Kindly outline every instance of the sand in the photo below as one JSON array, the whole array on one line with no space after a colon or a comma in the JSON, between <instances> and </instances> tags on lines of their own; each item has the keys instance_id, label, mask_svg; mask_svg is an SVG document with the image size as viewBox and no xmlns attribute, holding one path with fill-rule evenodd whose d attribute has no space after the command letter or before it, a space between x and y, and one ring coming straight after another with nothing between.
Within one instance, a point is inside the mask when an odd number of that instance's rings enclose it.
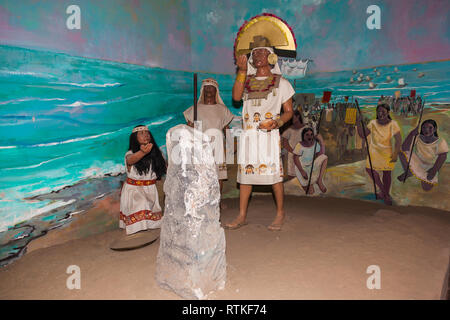
<instances>
[{"instance_id":1,"label":"sand","mask_svg":"<svg viewBox=\"0 0 450 320\"><path fill-rule=\"evenodd\" d=\"M448 269L450 252L450 215L448 211L419 207L388 207L374 202L332 198L313 198L286 196L287 219L281 232L270 232L266 228L273 218L275 207L271 196L253 196L250 204L248 217L249 225L236 230L226 230L227 283L225 289L211 294L208 299L440 299L446 296L445 276ZM0 270L0 299L181 299L175 294L158 287L155 281L155 269L159 240L149 246L131 251L112 251L108 246L125 231L117 229L77 239L73 229L54 229L45 237L38 238L32 242L27 253L20 259ZM117 203L117 199L112 196L104 199L83 216L82 226L88 226L100 218L108 220ZM69 265L78 265L81 271L81 290L69 290L66 286L68 275L66 271ZM371 264L379 266L381 273L381 289L368 290L366 283L369 276L366 271ZM237 213L239 199L225 199L226 208L222 213L222 222L230 221ZM48 246L47 239L53 234L53 240L61 240L60 244Z\"/></svg>"}]
</instances>

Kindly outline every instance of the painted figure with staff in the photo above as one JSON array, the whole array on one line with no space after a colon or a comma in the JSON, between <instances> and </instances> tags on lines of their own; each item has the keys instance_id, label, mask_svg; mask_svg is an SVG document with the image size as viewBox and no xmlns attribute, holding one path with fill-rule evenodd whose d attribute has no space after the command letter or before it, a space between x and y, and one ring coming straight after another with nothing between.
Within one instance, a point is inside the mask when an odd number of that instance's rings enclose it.
<instances>
[{"instance_id":1,"label":"painted figure with staff","mask_svg":"<svg viewBox=\"0 0 450 320\"><path fill-rule=\"evenodd\" d=\"M316 191L314 185L316 184L318 188L322 193L326 193L327 189L323 180L327 165L328 158L325 154L325 145L323 137L320 134L320 125L324 110L322 107L318 122L316 126L317 135L315 135L312 127L305 127L302 132L302 137L301 141L297 143L293 152L296 176L306 194L313 195ZM329 103L331 96L331 91L325 91L322 99L322 103Z\"/></svg>"},{"instance_id":2,"label":"painted figure with staff","mask_svg":"<svg viewBox=\"0 0 450 320\"><path fill-rule=\"evenodd\" d=\"M402 145L402 149L400 155L400 159L405 172L397 178L403 182L412 175L421 182L423 190L428 191L432 189L438 182L438 172L447 159L448 147L446 140L438 136L436 121L429 119L421 123L421 118L423 110L423 104L418 126L409 133ZM419 133L420 126L420 135Z\"/></svg>"},{"instance_id":3,"label":"painted figure with staff","mask_svg":"<svg viewBox=\"0 0 450 320\"><path fill-rule=\"evenodd\" d=\"M360 137L367 140L368 156L366 163L366 170L374 182L375 193L377 199L381 199L388 205L392 205L392 199L390 195L391 182L392 178L392 173L400 151L401 143L401 134L399 124L394 120L392 120L389 114L390 108L387 104L381 103L376 108L376 119L370 121L367 127L363 127L360 113L358 113L357 126L357 130ZM392 139L395 138L395 148L393 151ZM379 194L376 191L376 185L380 190ZM358 101L356 103L359 109Z\"/></svg>"}]
</instances>

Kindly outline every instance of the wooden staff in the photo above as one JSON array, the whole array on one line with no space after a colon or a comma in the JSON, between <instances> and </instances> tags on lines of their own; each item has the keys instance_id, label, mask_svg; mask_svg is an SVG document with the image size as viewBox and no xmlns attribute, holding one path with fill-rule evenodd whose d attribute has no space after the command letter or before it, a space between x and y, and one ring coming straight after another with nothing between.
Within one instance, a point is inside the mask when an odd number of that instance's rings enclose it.
<instances>
[{"instance_id":1,"label":"wooden staff","mask_svg":"<svg viewBox=\"0 0 450 320\"><path fill-rule=\"evenodd\" d=\"M308 194L311 182L312 174L314 166L314 162L315 158L317 143L317 139L316 139L314 147L313 158L310 173L308 180L308 184L306 192L306 194ZM319 133L320 129L320 125L324 108L322 108L320 113L319 120L317 126L317 136ZM313 129L313 136L314 134L314 127Z\"/></svg>"},{"instance_id":2,"label":"wooden staff","mask_svg":"<svg viewBox=\"0 0 450 320\"><path fill-rule=\"evenodd\" d=\"M357 99L355 99L355 101L358 111L359 114L365 140L366 144L369 162L371 170L371 174L374 188L375 199L377 198L376 193L376 185L374 177L373 168L370 154L368 141L367 139L366 132L363 120L362 114L360 109L359 104Z\"/></svg>"},{"instance_id":3,"label":"wooden staff","mask_svg":"<svg viewBox=\"0 0 450 320\"><path fill-rule=\"evenodd\" d=\"M412 143L410 154L407 165L404 178L403 181L404 184L408 175L409 168L415 143L417 135L415 135ZM418 124L419 126L419 130L421 129L420 126L424 108L424 100L422 100L421 111L419 118ZM419 133L420 135L420 132Z\"/></svg>"},{"instance_id":4,"label":"wooden staff","mask_svg":"<svg viewBox=\"0 0 450 320\"><path fill-rule=\"evenodd\" d=\"M194 85L193 83L194 89L194 126L195 128L195 123L197 120L197 73L194 73Z\"/></svg>"}]
</instances>

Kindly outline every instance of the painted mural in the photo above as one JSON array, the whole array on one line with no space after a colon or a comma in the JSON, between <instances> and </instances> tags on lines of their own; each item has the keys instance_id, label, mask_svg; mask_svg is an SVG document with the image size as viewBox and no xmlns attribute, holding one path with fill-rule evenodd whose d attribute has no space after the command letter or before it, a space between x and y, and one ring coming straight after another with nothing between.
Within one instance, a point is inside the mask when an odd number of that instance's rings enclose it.
<instances>
[{"instance_id":1,"label":"painted mural","mask_svg":"<svg viewBox=\"0 0 450 320\"><path fill-rule=\"evenodd\" d=\"M81 29L68 32L66 25L66 6L58 2L0 1L0 172L0 265L8 263L23 254L31 239L47 235L50 230L65 227L84 214L97 201L121 189L125 170L123 161L131 129L138 124L147 124L161 149L165 151L165 134L171 127L184 122L183 111L192 104L192 72L200 72L199 79L213 77L218 81L223 99L237 119L242 116L240 107L232 107L231 90L234 80L233 41L241 25L253 16L266 12L276 14L289 23L298 40L297 58L283 61L281 68L296 90L295 105L303 126L310 124L321 133L327 159L323 174L312 192L316 196L336 196L376 201L371 178L366 170L367 149L364 138L358 135L356 99L360 106L365 126L376 117L376 106L383 101L390 107L390 117L398 124L402 142L418 124L423 105L422 120L432 119L436 122L439 138L449 142L448 129L450 98L450 51L447 2L381 1L381 30L369 30L366 25L368 1L323 1L319 0L239 2L234 1L177 1L116 1L117 6L106 7L86 1L78 1L82 14ZM404 172L399 158L391 171L390 196L393 204L428 206L449 210L449 158L438 172L439 182L430 190L425 190L415 175L403 182L396 178ZM297 176L285 177L286 194L306 195ZM331 92L330 102L322 103L323 92ZM292 150L302 141L292 141ZM234 190L223 196L237 196Z\"/></svg>"}]
</instances>

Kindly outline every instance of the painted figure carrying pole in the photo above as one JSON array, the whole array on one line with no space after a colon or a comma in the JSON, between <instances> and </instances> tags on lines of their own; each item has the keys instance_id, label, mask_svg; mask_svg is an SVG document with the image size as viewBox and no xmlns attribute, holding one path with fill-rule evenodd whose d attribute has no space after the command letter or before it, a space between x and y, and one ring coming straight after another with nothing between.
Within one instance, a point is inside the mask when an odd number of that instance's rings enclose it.
<instances>
[{"instance_id":1,"label":"painted figure carrying pole","mask_svg":"<svg viewBox=\"0 0 450 320\"><path fill-rule=\"evenodd\" d=\"M374 177L374 173L371 159L368 141L367 139L366 130L365 128L363 119L362 114L360 109L359 104L357 99L355 99L355 103L360 117L361 124L363 131L365 141L367 149L369 164L370 164L372 179L373 182L375 199L377 198L375 178Z\"/></svg>"},{"instance_id":2,"label":"painted figure carrying pole","mask_svg":"<svg viewBox=\"0 0 450 320\"><path fill-rule=\"evenodd\" d=\"M408 175L407 174L409 170L411 160L417 136L416 134L413 139L412 145L411 148L410 157L409 157L407 166L405 171L406 173L404 176L403 182L404 184ZM421 112L419 117L418 126L420 129L421 121L425 104L423 99L421 107Z\"/></svg>"},{"instance_id":3,"label":"painted figure carrying pole","mask_svg":"<svg viewBox=\"0 0 450 320\"><path fill-rule=\"evenodd\" d=\"M313 158L310 172L308 182L307 191L306 189L306 194L308 194L310 186L314 167L314 163L316 152L317 143L318 143L317 139L316 139L314 147ZM323 113L323 109L322 107L320 114L317 126L317 135L319 135L320 131L320 126Z\"/></svg>"}]
</instances>

